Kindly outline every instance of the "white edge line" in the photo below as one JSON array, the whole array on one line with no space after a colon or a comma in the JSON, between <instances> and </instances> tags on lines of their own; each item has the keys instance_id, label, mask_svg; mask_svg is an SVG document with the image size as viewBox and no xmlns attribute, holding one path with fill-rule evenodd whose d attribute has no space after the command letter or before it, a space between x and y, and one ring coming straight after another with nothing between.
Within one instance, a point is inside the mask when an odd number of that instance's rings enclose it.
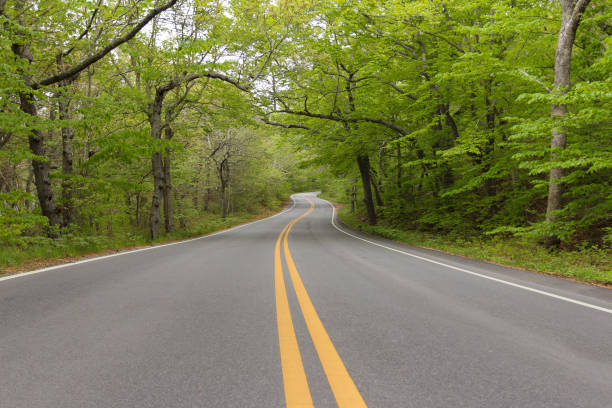
<instances>
[{"instance_id":1,"label":"white edge line","mask_svg":"<svg viewBox=\"0 0 612 408\"><path fill-rule=\"evenodd\" d=\"M291 195L292 204L290 207L280 212L269 217L236 226L223 230L197 237L165 244L149 246L150 247L124 251L117 253L90 258L81 260L48 267L26 272L12 274L4 277L0 277L0 282L21 277L37 274L53 270L72 266L101 260L113 257L140 252L147 251L169 246L181 244L211 237L217 235L240 229L254 224L259 222L268 220L281 215L292 210L295 206L295 201Z\"/></svg>"},{"instance_id":2,"label":"white edge line","mask_svg":"<svg viewBox=\"0 0 612 408\"><path fill-rule=\"evenodd\" d=\"M394 248L377 243L352 234L338 227L339 226L335 223L336 213L335 206L328 201L321 199L329 204L332 208L332 213L331 224L339 231L354 238L368 243L377 246L418 259L468 274L500 283L503 284L539 294L564 301L607 313L612 314L612 309L610 309L559 295L530 287L518 284L472 271L420 256L416 255Z\"/></svg>"}]
</instances>

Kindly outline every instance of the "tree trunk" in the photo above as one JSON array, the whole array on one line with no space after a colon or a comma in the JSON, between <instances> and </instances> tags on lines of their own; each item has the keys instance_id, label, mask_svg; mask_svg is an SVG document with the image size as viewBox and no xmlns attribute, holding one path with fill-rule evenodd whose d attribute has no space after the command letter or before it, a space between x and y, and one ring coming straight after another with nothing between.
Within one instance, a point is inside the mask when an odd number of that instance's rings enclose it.
<instances>
[{"instance_id":1,"label":"tree trunk","mask_svg":"<svg viewBox=\"0 0 612 408\"><path fill-rule=\"evenodd\" d=\"M172 197L172 190L171 173L170 169L171 167L171 154L170 149L166 148L165 154L165 158L163 160L164 182L163 199L164 211L165 231L169 233L174 230L173 206Z\"/></svg>"},{"instance_id":2,"label":"tree trunk","mask_svg":"<svg viewBox=\"0 0 612 408\"><path fill-rule=\"evenodd\" d=\"M74 174L73 163L73 148L74 130L72 126L62 125L61 131L62 141L62 173L63 177L62 184L62 225L67 226L72 223L74 214L74 209L72 193L73 187L72 175ZM59 99L58 107L60 120L69 120L71 115L69 111L70 107L70 101L65 93L62 92ZM65 81L61 86L69 86L73 81Z\"/></svg>"},{"instance_id":3,"label":"tree trunk","mask_svg":"<svg viewBox=\"0 0 612 408\"><path fill-rule=\"evenodd\" d=\"M28 137L29 146L32 153L39 157L48 160L44 161L32 159L32 164L37 194L42 213L48 219L51 226L59 225L61 222L60 210L56 204L55 198L50 178L50 163L46 155L44 144L44 135L38 130L32 129ZM37 112L32 95L24 93L20 93L20 106L22 111L32 116L37 116Z\"/></svg>"},{"instance_id":4,"label":"tree trunk","mask_svg":"<svg viewBox=\"0 0 612 408\"><path fill-rule=\"evenodd\" d=\"M218 169L220 182L221 194L221 217L226 218L228 214L228 200L226 192L229 180L229 164L226 158L219 164Z\"/></svg>"},{"instance_id":5,"label":"tree trunk","mask_svg":"<svg viewBox=\"0 0 612 408\"><path fill-rule=\"evenodd\" d=\"M45 152L44 141L44 137L41 131L33 128L28 135L29 146L32 153L42 159L33 159L32 164L38 199L43 216L47 217L51 226L59 225L61 221L59 209L56 204L55 198L50 178L50 164ZM20 108L24 113L34 117L38 116L33 94L29 92L19 92ZM29 64L34 60L31 51L27 45L19 44L13 44L11 48L14 54L19 58L25 59ZM23 10L24 5L22 1L16 4L16 9ZM26 75L24 79L26 83L32 82Z\"/></svg>"},{"instance_id":6,"label":"tree trunk","mask_svg":"<svg viewBox=\"0 0 612 408\"><path fill-rule=\"evenodd\" d=\"M154 183L150 214L150 238L153 240L157 239L159 230L161 201L164 190L164 172L162 155L159 151L152 154L152 172ZM151 110L149 114L149 119L151 130L151 137L154 139L160 139L162 130L161 116L161 112L163 100L163 94L159 98L157 95L154 101L151 105Z\"/></svg>"},{"instance_id":7,"label":"tree trunk","mask_svg":"<svg viewBox=\"0 0 612 408\"><path fill-rule=\"evenodd\" d=\"M366 155L362 156L358 156L357 161L361 176L364 193L364 203L366 208L368 220L368 225L375 225L377 220L376 221L376 216L374 203L372 197L371 185L370 166L369 156Z\"/></svg>"},{"instance_id":8,"label":"tree trunk","mask_svg":"<svg viewBox=\"0 0 612 408\"><path fill-rule=\"evenodd\" d=\"M572 51L576 33L583 13L591 0L560 0L562 8L562 21L556 49L554 75L554 90L561 94L566 94L571 85L570 79ZM546 221L550 223L556 220L556 212L562 208L563 187L560 181L564 174L562 167L555 167L550 170L546 217ZM557 151L566 147L567 139L567 133L564 126L555 126L552 131L551 146L551 160L554 161L558 159ZM567 113L567 105L553 104L551 110L553 120L563 121ZM553 235L544 238L544 243L548 246L557 246L560 242L559 236Z\"/></svg>"},{"instance_id":9,"label":"tree trunk","mask_svg":"<svg viewBox=\"0 0 612 408\"><path fill-rule=\"evenodd\" d=\"M168 233L174 231L174 216L172 196L171 167L171 152L169 148L165 148L165 157L163 163L165 181L163 195L165 230ZM170 125L171 120L171 116L167 111L166 116L165 140L171 140L174 134L173 129Z\"/></svg>"},{"instance_id":10,"label":"tree trunk","mask_svg":"<svg viewBox=\"0 0 612 408\"><path fill-rule=\"evenodd\" d=\"M157 152L152 155L152 171L154 182L154 187L152 197L150 216L150 238L153 240L157 239L159 230L160 216L160 210L163 192L164 190L164 176L162 158L162 154Z\"/></svg>"}]
</instances>

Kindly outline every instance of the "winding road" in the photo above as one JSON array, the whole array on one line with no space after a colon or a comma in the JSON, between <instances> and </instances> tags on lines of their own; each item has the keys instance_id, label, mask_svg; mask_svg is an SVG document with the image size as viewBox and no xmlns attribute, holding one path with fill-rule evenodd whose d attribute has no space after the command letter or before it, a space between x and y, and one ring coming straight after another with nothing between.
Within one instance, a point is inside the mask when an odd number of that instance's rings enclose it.
<instances>
[{"instance_id":1,"label":"winding road","mask_svg":"<svg viewBox=\"0 0 612 408\"><path fill-rule=\"evenodd\" d=\"M200 238L127 252L0 278L0 408L138 407L418 407L612 407L612 291L409 246L357 233L333 219L333 206L311 193L293 195L293 205L279 215Z\"/></svg>"}]
</instances>

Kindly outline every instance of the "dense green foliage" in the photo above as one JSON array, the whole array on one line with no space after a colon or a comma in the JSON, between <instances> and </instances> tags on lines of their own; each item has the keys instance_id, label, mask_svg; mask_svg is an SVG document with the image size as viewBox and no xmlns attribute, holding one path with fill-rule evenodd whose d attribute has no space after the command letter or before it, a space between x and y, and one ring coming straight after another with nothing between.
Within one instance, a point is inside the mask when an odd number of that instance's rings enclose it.
<instances>
[{"instance_id":1,"label":"dense green foliage","mask_svg":"<svg viewBox=\"0 0 612 408\"><path fill-rule=\"evenodd\" d=\"M559 2L475 1L375 1L361 2L347 0L321 3L312 12L314 24L305 29L293 54L278 62L271 71L277 75L272 93L271 120L308 129L295 137L295 142L312 148L319 163L330 163L334 174L344 179L344 190L352 190L357 183L365 195L366 207L377 207L375 217L368 215L370 225L383 218L385 224L406 229L429 231L463 238L487 234L519 234L538 238L553 237L567 247L607 244L612 238L612 53L610 3L592 0L586 9L576 35L571 68L571 88L559 87L555 74L555 49L558 39L562 12ZM556 178L562 186L560 209L550 204L549 181L557 168ZM551 132L562 129L567 136L567 146L551 147ZM551 115L551 104L568 108L565 116ZM357 172L360 156L366 174Z\"/></svg>"},{"instance_id":2,"label":"dense green foliage","mask_svg":"<svg viewBox=\"0 0 612 408\"><path fill-rule=\"evenodd\" d=\"M32 246L36 239L58 243L84 236L161 238L189 230L214 214L221 218L273 208L293 190L317 188L321 170L329 171L337 188L350 200L363 194L368 222L465 238L488 235L520 235L571 248L608 245L612 240L612 9L607 1L566 0L538 2L507 0L448 1L402 0L267 1L141 0L130 2L68 0L0 0L0 242L15 246Z\"/></svg>"},{"instance_id":3,"label":"dense green foliage","mask_svg":"<svg viewBox=\"0 0 612 408\"><path fill-rule=\"evenodd\" d=\"M39 1L8 0L0 2L0 148L0 234L2 265L21 262L36 251L39 257L60 256L142 243L149 239L165 239L200 233L229 223L220 219L244 220L269 208L277 208L297 182L291 150L279 143L278 131L260 123L248 92L264 70L276 37L288 25L275 7L259 2L237 2L230 7L218 2L165 2L172 7L162 11L161 2ZM154 216L164 219L161 236L150 227ZM135 34L118 47L114 40L128 36L133 30ZM162 165L162 175L156 173L156 161ZM144 29L139 24L154 14ZM73 69L74 73L57 79ZM158 189L156 180L164 182Z\"/></svg>"}]
</instances>

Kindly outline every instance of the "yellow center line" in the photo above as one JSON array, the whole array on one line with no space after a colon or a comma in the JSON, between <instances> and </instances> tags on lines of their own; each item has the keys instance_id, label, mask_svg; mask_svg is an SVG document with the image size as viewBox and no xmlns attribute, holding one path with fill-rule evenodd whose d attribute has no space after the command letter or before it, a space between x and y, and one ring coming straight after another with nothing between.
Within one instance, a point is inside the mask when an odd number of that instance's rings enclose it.
<instances>
[{"instance_id":1,"label":"yellow center line","mask_svg":"<svg viewBox=\"0 0 612 408\"><path fill-rule=\"evenodd\" d=\"M314 210L314 204L311 200L307 199L310 203L310 208L307 212L290 223L284 230L284 251L290 275L303 316L325 373L339 408L367 408L366 404L349 374L321 321L302 281L291 255L288 244L288 236L294 224Z\"/></svg>"},{"instance_id":2,"label":"yellow center line","mask_svg":"<svg viewBox=\"0 0 612 408\"><path fill-rule=\"evenodd\" d=\"M280 247L282 238L289 226L286 226L280 234L276 243L274 261L275 291L278 333L280 353L286 404L287 408L300 407L314 407L302 361L292 320L283 273L282 267Z\"/></svg>"}]
</instances>

